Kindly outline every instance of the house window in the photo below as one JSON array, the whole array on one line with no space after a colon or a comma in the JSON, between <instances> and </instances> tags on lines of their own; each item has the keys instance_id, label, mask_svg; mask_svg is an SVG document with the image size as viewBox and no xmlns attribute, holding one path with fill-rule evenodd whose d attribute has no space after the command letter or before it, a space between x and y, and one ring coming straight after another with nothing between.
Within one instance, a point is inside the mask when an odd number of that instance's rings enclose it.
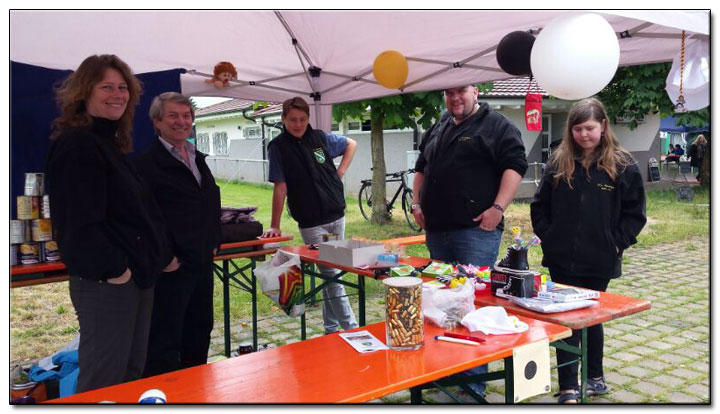
<instances>
[{"instance_id":1,"label":"house window","mask_svg":"<svg viewBox=\"0 0 720 414\"><path fill-rule=\"evenodd\" d=\"M217 133L213 133L213 148L215 156L228 156L228 144L227 133L223 132L219 132Z\"/></svg>"},{"instance_id":2,"label":"house window","mask_svg":"<svg viewBox=\"0 0 720 414\"><path fill-rule=\"evenodd\" d=\"M362 131L371 131L371 120L365 120L362 124Z\"/></svg>"},{"instance_id":3,"label":"house window","mask_svg":"<svg viewBox=\"0 0 720 414\"><path fill-rule=\"evenodd\" d=\"M270 137L271 139L276 137L282 133L282 131L278 129L273 128L271 129L270 130Z\"/></svg>"},{"instance_id":4,"label":"house window","mask_svg":"<svg viewBox=\"0 0 720 414\"><path fill-rule=\"evenodd\" d=\"M348 130L351 131L360 131L361 129L361 123L359 122L348 122Z\"/></svg>"},{"instance_id":5,"label":"house window","mask_svg":"<svg viewBox=\"0 0 720 414\"><path fill-rule=\"evenodd\" d=\"M551 116L542 116L542 130L540 135L542 147L541 162L543 163L547 163L551 153L550 145L552 141L550 132L550 128Z\"/></svg>"},{"instance_id":6,"label":"house window","mask_svg":"<svg viewBox=\"0 0 720 414\"><path fill-rule=\"evenodd\" d=\"M262 136L261 127L257 126L253 127L247 127L243 129L243 134L244 138L249 139L260 139Z\"/></svg>"},{"instance_id":7,"label":"house window","mask_svg":"<svg viewBox=\"0 0 720 414\"><path fill-rule=\"evenodd\" d=\"M335 132L339 132L340 131L338 123L333 123L331 126L331 131Z\"/></svg>"},{"instance_id":8,"label":"house window","mask_svg":"<svg viewBox=\"0 0 720 414\"><path fill-rule=\"evenodd\" d=\"M197 135L196 146L197 150L206 154L208 154L210 149L209 140L209 134L207 133L198 133Z\"/></svg>"}]
</instances>

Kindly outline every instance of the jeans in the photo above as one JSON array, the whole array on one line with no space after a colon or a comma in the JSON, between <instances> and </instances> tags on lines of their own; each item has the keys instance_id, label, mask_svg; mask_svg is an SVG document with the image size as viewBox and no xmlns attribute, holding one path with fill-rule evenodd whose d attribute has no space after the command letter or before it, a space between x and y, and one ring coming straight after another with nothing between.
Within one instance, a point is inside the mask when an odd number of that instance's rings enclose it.
<instances>
[{"instance_id":1,"label":"jeans","mask_svg":"<svg viewBox=\"0 0 720 414\"><path fill-rule=\"evenodd\" d=\"M604 334L602 324L598 324L587 328L587 343L581 346L587 347L587 366L588 378L597 378L603 376L603 360ZM610 279L603 279L572 277L562 277L553 274L552 268L550 270L551 278L553 282L605 292L609 283ZM560 390L579 390L578 383L578 362L558 368L558 378ZM558 365L577 359L578 356L568 352L557 349L556 356ZM563 340L566 344L577 347L580 345L581 335L581 330L573 330L572 336Z\"/></svg>"},{"instance_id":2,"label":"jeans","mask_svg":"<svg viewBox=\"0 0 720 414\"><path fill-rule=\"evenodd\" d=\"M344 329L350 329L358 327L358 324L346 293L344 285L334 282L326 285L323 290L323 317L325 333L328 334L339 331L339 325ZM301 235L305 244L312 244L322 242L322 234L332 234L337 235L340 240L344 239L345 218L343 217L339 219L329 223L308 228L300 228ZM332 277L340 273L339 269L318 265L318 269L321 274L328 277Z\"/></svg>"},{"instance_id":3,"label":"jeans","mask_svg":"<svg viewBox=\"0 0 720 414\"><path fill-rule=\"evenodd\" d=\"M462 264L472 264L478 266L492 266L497 259L502 234L501 230L485 231L476 226L464 229L440 232L426 232L426 243L432 259L441 260L445 262L456 262ZM488 373L488 365L482 365L462 372L466 375ZM485 382L467 384L472 390L481 395L485 393Z\"/></svg>"}]
</instances>

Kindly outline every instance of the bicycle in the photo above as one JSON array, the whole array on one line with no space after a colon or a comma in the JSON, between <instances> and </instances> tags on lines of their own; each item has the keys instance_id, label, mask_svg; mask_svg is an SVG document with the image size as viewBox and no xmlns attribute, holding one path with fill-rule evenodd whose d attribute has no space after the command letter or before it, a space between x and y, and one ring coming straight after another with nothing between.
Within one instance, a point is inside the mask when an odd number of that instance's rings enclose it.
<instances>
[{"instance_id":1,"label":"bicycle","mask_svg":"<svg viewBox=\"0 0 720 414\"><path fill-rule=\"evenodd\" d=\"M390 214L398 197L402 194L402 208L406 219L410 228L417 232L421 231L420 226L416 223L411 209L413 202L413 194L412 190L408 185L406 175L414 173L414 168L409 170L386 174L390 179L386 179L386 183L393 182L399 182L400 184L393 197L387 204L387 212ZM361 180L362 184L358 196L360 210L364 218L369 221L372 214L372 179Z\"/></svg>"}]
</instances>

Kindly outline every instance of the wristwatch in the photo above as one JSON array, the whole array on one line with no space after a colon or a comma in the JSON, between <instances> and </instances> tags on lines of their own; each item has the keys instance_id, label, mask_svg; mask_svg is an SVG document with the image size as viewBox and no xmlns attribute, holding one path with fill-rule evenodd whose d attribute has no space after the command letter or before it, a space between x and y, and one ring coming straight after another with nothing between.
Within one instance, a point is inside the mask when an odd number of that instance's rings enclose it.
<instances>
[{"instance_id":1,"label":"wristwatch","mask_svg":"<svg viewBox=\"0 0 720 414\"><path fill-rule=\"evenodd\" d=\"M503 207L496 203L492 205L492 207L501 211L501 212L505 212L504 211Z\"/></svg>"},{"instance_id":2,"label":"wristwatch","mask_svg":"<svg viewBox=\"0 0 720 414\"><path fill-rule=\"evenodd\" d=\"M420 204L412 204L411 207L411 212L414 212L415 209L420 207Z\"/></svg>"}]
</instances>

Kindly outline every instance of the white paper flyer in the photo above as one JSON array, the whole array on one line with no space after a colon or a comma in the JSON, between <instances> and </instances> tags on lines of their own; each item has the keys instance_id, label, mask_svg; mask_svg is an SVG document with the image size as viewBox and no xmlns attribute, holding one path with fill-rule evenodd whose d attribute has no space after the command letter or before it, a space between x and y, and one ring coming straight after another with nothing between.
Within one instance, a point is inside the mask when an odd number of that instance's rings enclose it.
<instances>
[{"instance_id":1,"label":"white paper flyer","mask_svg":"<svg viewBox=\"0 0 720 414\"><path fill-rule=\"evenodd\" d=\"M367 330L345 333L338 334L359 353L365 353L389 349L386 345L368 331Z\"/></svg>"}]
</instances>

